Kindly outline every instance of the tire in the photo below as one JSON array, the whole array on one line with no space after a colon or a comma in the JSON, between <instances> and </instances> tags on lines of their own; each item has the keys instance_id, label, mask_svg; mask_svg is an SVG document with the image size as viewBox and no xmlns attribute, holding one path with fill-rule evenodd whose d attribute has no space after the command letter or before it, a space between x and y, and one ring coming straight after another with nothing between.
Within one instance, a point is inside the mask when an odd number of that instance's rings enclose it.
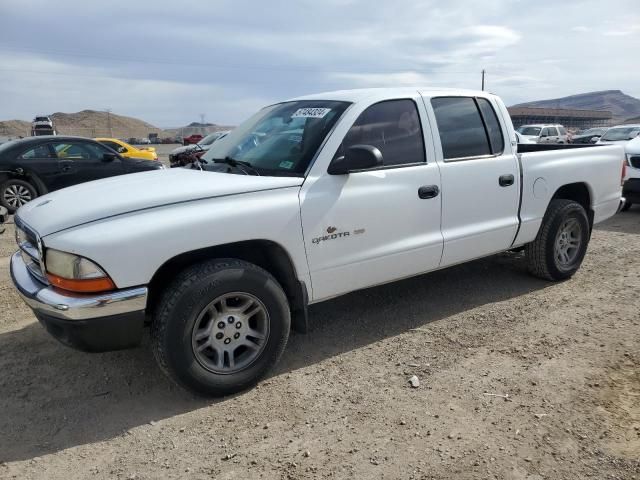
<instances>
[{"instance_id":1,"label":"tire","mask_svg":"<svg viewBox=\"0 0 640 480\"><path fill-rule=\"evenodd\" d=\"M625 212L629 210L631 208L632 204L631 202L625 202L621 208L620 210L621 212Z\"/></svg>"},{"instance_id":2,"label":"tire","mask_svg":"<svg viewBox=\"0 0 640 480\"><path fill-rule=\"evenodd\" d=\"M179 385L197 394L214 397L229 395L252 387L277 363L287 343L291 322L289 305L284 291L272 275L254 264L234 259L218 259L186 268L164 291L151 324L152 350L161 369ZM255 302L247 307L244 302Z\"/></svg>"},{"instance_id":3,"label":"tire","mask_svg":"<svg viewBox=\"0 0 640 480\"><path fill-rule=\"evenodd\" d=\"M38 197L37 189L33 185L26 181L18 179L9 179L0 185L0 204L6 208L10 213L14 213L22 205Z\"/></svg>"},{"instance_id":4,"label":"tire","mask_svg":"<svg viewBox=\"0 0 640 480\"><path fill-rule=\"evenodd\" d=\"M529 272L537 277L553 281L565 280L573 276L579 268L585 256L590 236L590 226L585 209L575 201L558 199L552 200L545 214L542 224L535 240L526 246L525 250Z\"/></svg>"}]
</instances>

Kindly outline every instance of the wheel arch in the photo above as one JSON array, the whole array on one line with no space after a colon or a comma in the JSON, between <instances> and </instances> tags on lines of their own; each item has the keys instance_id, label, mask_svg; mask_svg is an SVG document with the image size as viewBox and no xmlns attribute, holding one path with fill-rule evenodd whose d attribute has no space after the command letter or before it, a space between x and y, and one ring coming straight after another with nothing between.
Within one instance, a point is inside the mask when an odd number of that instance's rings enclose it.
<instances>
[{"instance_id":1,"label":"wheel arch","mask_svg":"<svg viewBox=\"0 0 640 480\"><path fill-rule=\"evenodd\" d=\"M31 184L36 190L39 197L49 192L42 180L34 173L30 170L27 170L20 168L19 172L17 169L13 170L3 171L0 175L0 185L8 180L15 179L25 181Z\"/></svg>"},{"instance_id":2,"label":"wheel arch","mask_svg":"<svg viewBox=\"0 0 640 480\"><path fill-rule=\"evenodd\" d=\"M174 277L178 272L196 263L217 258L232 258L246 261L259 266L272 274L282 287L289 301L292 317L292 327L297 331L303 333L307 331L308 325L307 314L308 294L306 285L298 279L294 263L286 250L279 244L270 240L256 239L219 245L191 251L180 254L166 261L154 274L149 284L148 313L152 319L154 314L153 307L159 304L159 297L165 287Z\"/></svg>"},{"instance_id":3,"label":"wheel arch","mask_svg":"<svg viewBox=\"0 0 640 480\"><path fill-rule=\"evenodd\" d=\"M550 202L557 199L571 200L580 204L586 211L589 222L590 231L593 228L594 214L592 207L592 202L593 196L590 188L588 184L584 182L575 182L577 183L566 184L559 187L551 198Z\"/></svg>"}]
</instances>

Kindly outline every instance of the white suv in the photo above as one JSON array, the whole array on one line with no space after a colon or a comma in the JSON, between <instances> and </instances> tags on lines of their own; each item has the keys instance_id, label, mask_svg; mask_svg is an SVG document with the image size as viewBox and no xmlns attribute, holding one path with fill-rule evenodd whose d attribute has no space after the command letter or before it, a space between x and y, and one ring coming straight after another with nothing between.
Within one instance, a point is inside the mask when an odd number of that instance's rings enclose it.
<instances>
[{"instance_id":1,"label":"white suv","mask_svg":"<svg viewBox=\"0 0 640 480\"><path fill-rule=\"evenodd\" d=\"M566 130L562 125L554 124L532 124L530 125L523 125L518 128L517 131L521 135L534 143L546 144L550 143L555 144L568 144L568 136Z\"/></svg>"}]
</instances>

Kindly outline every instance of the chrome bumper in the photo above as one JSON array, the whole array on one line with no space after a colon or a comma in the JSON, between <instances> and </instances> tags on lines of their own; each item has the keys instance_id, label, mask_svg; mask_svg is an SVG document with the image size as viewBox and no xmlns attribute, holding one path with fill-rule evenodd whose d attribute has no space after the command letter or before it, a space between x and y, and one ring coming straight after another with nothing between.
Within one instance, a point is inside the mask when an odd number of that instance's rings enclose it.
<instances>
[{"instance_id":1,"label":"chrome bumper","mask_svg":"<svg viewBox=\"0 0 640 480\"><path fill-rule=\"evenodd\" d=\"M15 252L11 259L10 269L13 282L25 303L37 313L44 314L66 320L85 320L135 312L144 311L146 307L148 291L147 287L137 287L99 294L89 295L74 294L57 290L38 281L28 271L26 265L19 252Z\"/></svg>"}]
</instances>

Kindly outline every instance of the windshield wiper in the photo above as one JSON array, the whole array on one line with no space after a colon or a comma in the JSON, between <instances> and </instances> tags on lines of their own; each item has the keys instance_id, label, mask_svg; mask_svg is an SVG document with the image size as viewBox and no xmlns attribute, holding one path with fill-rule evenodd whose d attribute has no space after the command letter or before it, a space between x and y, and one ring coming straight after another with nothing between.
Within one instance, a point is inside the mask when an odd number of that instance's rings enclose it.
<instances>
[{"instance_id":1,"label":"windshield wiper","mask_svg":"<svg viewBox=\"0 0 640 480\"><path fill-rule=\"evenodd\" d=\"M255 175L260 176L259 171L255 168L248 162L235 159L227 155L224 159L211 159L215 163L224 163L236 168L237 168L247 175Z\"/></svg>"}]
</instances>

